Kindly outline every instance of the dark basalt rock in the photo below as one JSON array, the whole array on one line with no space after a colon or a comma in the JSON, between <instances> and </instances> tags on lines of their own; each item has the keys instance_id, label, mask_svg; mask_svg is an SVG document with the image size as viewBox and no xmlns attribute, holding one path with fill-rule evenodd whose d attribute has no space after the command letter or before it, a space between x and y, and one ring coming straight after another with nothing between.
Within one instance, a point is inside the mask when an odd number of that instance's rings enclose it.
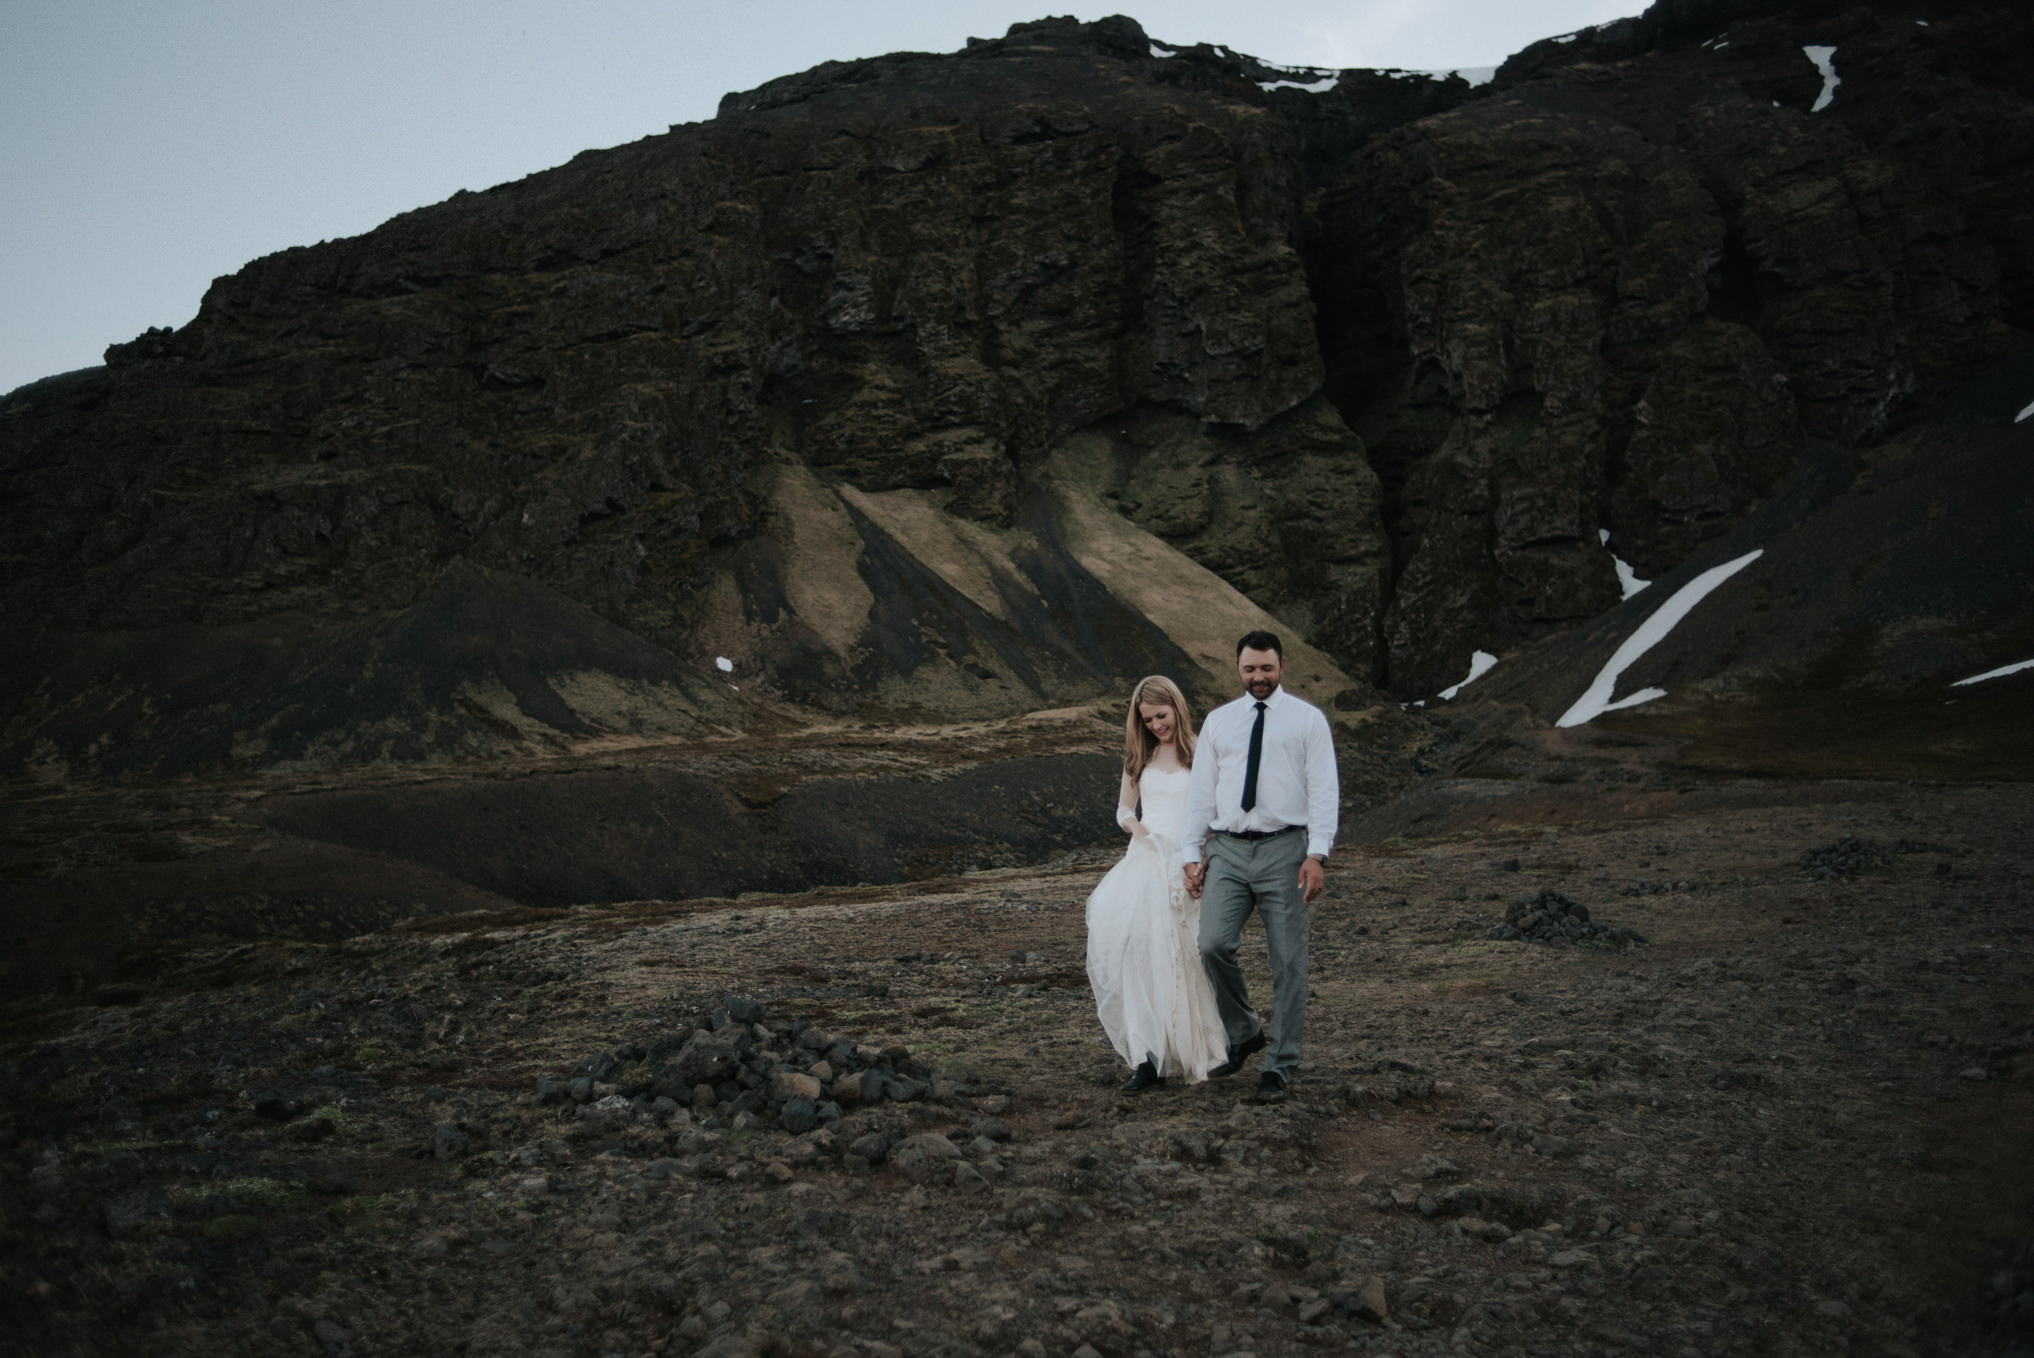
<instances>
[{"instance_id":1,"label":"dark basalt rock","mask_svg":"<svg viewBox=\"0 0 2034 1358\"><path fill-rule=\"evenodd\" d=\"M773 1019L762 1004L745 995L728 995L718 1010L690 1016L675 1030L589 1057L575 1068L576 1080L536 1076L533 1097L539 1107L559 1107L581 1122L618 1118L665 1119L690 1101L702 1116L746 1114L796 1136L841 1119L842 1104L866 1110L885 1101L900 1103L955 1097L973 1088L951 1085L939 1093L932 1084L933 1067L896 1045L877 1050L857 1046L851 1038L813 1037L808 1020ZM887 1132L860 1135L852 1150L872 1163L881 1161L893 1137ZM999 1124L1003 1142L1015 1135L1007 1125ZM805 1074L823 1060L826 1068L818 1075ZM713 1098L695 1097L699 1089L708 1089ZM789 1073L793 1085L779 1083Z\"/></svg>"},{"instance_id":2,"label":"dark basalt rock","mask_svg":"<svg viewBox=\"0 0 2034 1358\"><path fill-rule=\"evenodd\" d=\"M1643 936L1631 929L1592 919L1588 907L1559 891L1547 888L1536 895L1519 896L1507 907L1504 920L1490 929L1486 936L1494 940L1576 944L1625 950L1645 942Z\"/></svg>"},{"instance_id":3,"label":"dark basalt rock","mask_svg":"<svg viewBox=\"0 0 2034 1358\"><path fill-rule=\"evenodd\" d=\"M2034 317L2034 205L2024 193L2034 121L2024 74L2009 78L1984 50L1999 39L2027 41L2027 21L1975 4L1925 16L1825 4L1704 4L1697 0L1532 47L1506 64L1487 96L1366 143L1322 197L1319 246L1329 393L1364 440L1382 481L1396 572L1383 632L1393 687L1423 694L1459 678L1472 648L1496 651L1616 605L1620 595L1599 533L1645 577L1669 570L1787 480L1814 438L1857 447L1896 432L1938 406ZM1834 44L1841 86L1819 114L1820 78L1801 48Z\"/></svg>"}]
</instances>

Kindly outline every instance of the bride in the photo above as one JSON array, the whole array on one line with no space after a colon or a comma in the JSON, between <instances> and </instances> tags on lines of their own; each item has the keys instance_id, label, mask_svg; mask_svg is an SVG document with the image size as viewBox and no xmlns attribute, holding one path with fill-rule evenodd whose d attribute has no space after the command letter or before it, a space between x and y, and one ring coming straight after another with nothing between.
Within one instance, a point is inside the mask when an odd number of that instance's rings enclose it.
<instances>
[{"instance_id":1,"label":"bride","mask_svg":"<svg viewBox=\"0 0 2034 1358\"><path fill-rule=\"evenodd\" d=\"M1198 904L1185 894L1180 869L1180 837L1195 741L1190 708L1172 680L1155 675L1139 682L1126 715L1126 745L1117 819L1132 838L1124 858L1099 882L1087 901L1087 970L1101 1022L1114 1048L1135 1071L1120 1089L1137 1092L1177 1075L1198 1083L1227 1058L1227 1039L1198 950Z\"/></svg>"}]
</instances>

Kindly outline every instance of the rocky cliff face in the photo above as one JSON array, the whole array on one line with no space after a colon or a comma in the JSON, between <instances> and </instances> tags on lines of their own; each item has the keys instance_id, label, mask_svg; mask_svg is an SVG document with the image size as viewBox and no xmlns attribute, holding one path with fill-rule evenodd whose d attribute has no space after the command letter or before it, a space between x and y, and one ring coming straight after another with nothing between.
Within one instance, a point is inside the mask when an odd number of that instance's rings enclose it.
<instances>
[{"instance_id":1,"label":"rocky cliff face","mask_svg":"<svg viewBox=\"0 0 2034 1358\"><path fill-rule=\"evenodd\" d=\"M1489 95L1369 141L1324 194L1318 218L1332 392L1383 478L1396 581L1384 623L1390 680L1408 691L1449 681L1472 645L1499 651L1550 625L1597 614L1620 598L1601 534L1645 576L1668 570L1736 520L1794 471L1810 441L1869 445L1924 416L2030 323L2034 112L2024 63L2009 77L1987 48L2029 44L2026 17L1977 6L1908 14L1897 7L1661 4L1643 18L1540 43L1506 63ZM1834 47L1831 94L1805 48Z\"/></svg>"},{"instance_id":2,"label":"rocky cliff face","mask_svg":"<svg viewBox=\"0 0 2034 1358\"><path fill-rule=\"evenodd\" d=\"M374 647L414 746L344 744L343 759L483 752L549 734L739 726L773 710L991 715L1097 696L1153 668L1216 685L1233 631L1265 622L1294 635L1316 696L1361 702L1372 683L1412 697L1459 677L1471 648L1503 649L1604 611L1620 596L1603 534L1642 571L1668 567L1733 523L1794 470L1811 442L1872 443L1922 414L2034 320L2034 101L2026 82L2027 18L2003 6L1858 7L1687 2L1520 53L1490 85L1351 71L1326 91L1220 47L1158 48L1131 21L1041 21L958 53L827 65L724 100L720 117L399 217L369 235L270 256L215 284L191 325L109 348L107 367L22 388L0 407L0 594L17 634L6 745L17 759L89 759L70 694L162 723L153 698L194 669L246 675L273 729L240 757L280 759L306 682L342 728L353 690L219 657L260 633ZM541 595L552 633L590 641L517 669L524 646L486 621ZM484 638L451 666L406 641L441 632ZM1805 45L1836 47L1831 102ZM215 694L207 739L215 749L238 718Z\"/></svg>"}]
</instances>

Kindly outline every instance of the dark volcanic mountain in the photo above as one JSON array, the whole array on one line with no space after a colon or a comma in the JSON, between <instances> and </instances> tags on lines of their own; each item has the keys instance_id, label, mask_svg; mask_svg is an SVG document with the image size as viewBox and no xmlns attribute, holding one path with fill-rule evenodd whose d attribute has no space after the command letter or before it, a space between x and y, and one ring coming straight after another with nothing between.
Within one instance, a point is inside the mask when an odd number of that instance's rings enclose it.
<instances>
[{"instance_id":1,"label":"dark volcanic mountain","mask_svg":"<svg viewBox=\"0 0 2034 1358\"><path fill-rule=\"evenodd\" d=\"M2034 121L2027 14L2011 6L1695 3L1534 45L1483 86L1400 73L1279 71L1222 48L1157 46L1131 20L1041 21L961 52L834 63L726 99L717 118L399 217L369 235L270 256L215 284L192 324L109 348L107 366L31 385L6 398L0 429L11 758L163 770L308 757L401 759L508 749L536 734L740 727L771 702L841 712L991 716L1104 694L1151 668L1219 677L1229 636L1256 620L1305 639L1310 688L1419 696L1461 676L1472 648L1503 651L1606 611L1621 597L1602 531L1643 576L1669 571L1795 476L1811 446L1869 447L1915 425L2034 324ZM379 646L374 700L303 669ZM538 608L541 644L488 621ZM384 741L358 739L359 703L395 724ZM1835 47L1829 86L1805 48Z\"/></svg>"}]
</instances>

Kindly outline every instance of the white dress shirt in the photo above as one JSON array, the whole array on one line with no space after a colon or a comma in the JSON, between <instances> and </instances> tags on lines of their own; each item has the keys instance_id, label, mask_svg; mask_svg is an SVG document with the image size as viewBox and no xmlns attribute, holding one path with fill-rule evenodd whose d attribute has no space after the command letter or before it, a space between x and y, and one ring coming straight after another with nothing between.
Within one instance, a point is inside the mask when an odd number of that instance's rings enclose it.
<instances>
[{"instance_id":1,"label":"white dress shirt","mask_svg":"<svg viewBox=\"0 0 2034 1358\"><path fill-rule=\"evenodd\" d=\"M1275 831L1293 826L1306 826L1309 854L1329 856L1339 823L1339 783L1329 723L1319 709L1278 687L1267 700L1255 806L1247 813L1241 807L1251 732L1257 716L1255 699L1246 695L1209 713L1201 729L1192 766L1182 836L1182 861L1197 864L1209 832Z\"/></svg>"}]
</instances>

